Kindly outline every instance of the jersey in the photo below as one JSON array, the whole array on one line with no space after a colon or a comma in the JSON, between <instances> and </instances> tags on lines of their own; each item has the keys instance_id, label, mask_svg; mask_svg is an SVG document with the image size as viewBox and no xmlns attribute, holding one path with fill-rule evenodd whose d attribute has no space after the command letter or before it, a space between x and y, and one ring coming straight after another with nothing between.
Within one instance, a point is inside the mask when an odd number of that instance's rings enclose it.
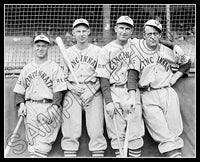
<instances>
[{"instance_id":1,"label":"jersey","mask_svg":"<svg viewBox=\"0 0 200 162\"><path fill-rule=\"evenodd\" d=\"M97 61L100 49L101 49L100 47L92 44L89 44L89 45L86 49L82 50L78 49L75 45L71 47L70 47L66 50L66 54L67 54L71 62L72 67L76 75L78 82L81 83L93 82L94 83L98 82L98 80L95 76L95 70L97 65ZM65 73L66 76L68 81L74 83L75 83L74 77L68 68L65 68ZM65 60L63 62L65 66L63 67L67 67L67 64Z\"/></svg>"},{"instance_id":2,"label":"jersey","mask_svg":"<svg viewBox=\"0 0 200 162\"><path fill-rule=\"evenodd\" d=\"M15 86L13 92L25 95L25 100L30 99L37 100L41 100L45 98L48 99L53 99L53 93L54 93L68 89L64 80L64 74L62 68L56 63L50 60L48 60L39 66L33 61L28 64L22 69L17 82Z\"/></svg>"},{"instance_id":3,"label":"jersey","mask_svg":"<svg viewBox=\"0 0 200 162\"><path fill-rule=\"evenodd\" d=\"M134 45L138 40L136 38L132 40L130 38L127 43L123 46L120 45L115 43L115 41L113 41L103 47L102 48L101 53L99 56L97 70L96 70L98 78L99 77L103 77L109 79L110 83L111 84L122 85L126 83L127 82L128 70L131 69L135 69L134 63L134 59L135 55L133 50L132 49Z\"/></svg>"},{"instance_id":4,"label":"jersey","mask_svg":"<svg viewBox=\"0 0 200 162\"><path fill-rule=\"evenodd\" d=\"M169 85L169 82L173 74L171 67L175 65L180 65L186 63L187 61L180 58L186 57L182 55L175 55L171 49L161 44L157 45L159 46L154 50L149 49L146 45L144 41L146 40L142 39L141 38L134 46L134 50L137 57L135 57L135 64L138 65L134 67L140 72L140 76L139 85L141 87L150 86L154 88L159 88L164 87Z\"/></svg>"}]
</instances>

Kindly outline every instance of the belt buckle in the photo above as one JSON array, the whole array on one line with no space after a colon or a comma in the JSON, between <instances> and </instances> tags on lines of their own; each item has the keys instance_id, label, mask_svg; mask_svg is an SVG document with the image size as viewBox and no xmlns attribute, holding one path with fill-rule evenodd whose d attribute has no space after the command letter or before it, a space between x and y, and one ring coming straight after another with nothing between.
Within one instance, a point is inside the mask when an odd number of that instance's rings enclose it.
<instances>
[{"instance_id":1,"label":"belt buckle","mask_svg":"<svg viewBox=\"0 0 200 162\"><path fill-rule=\"evenodd\" d=\"M42 103L45 103L45 99L43 99Z\"/></svg>"}]
</instances>

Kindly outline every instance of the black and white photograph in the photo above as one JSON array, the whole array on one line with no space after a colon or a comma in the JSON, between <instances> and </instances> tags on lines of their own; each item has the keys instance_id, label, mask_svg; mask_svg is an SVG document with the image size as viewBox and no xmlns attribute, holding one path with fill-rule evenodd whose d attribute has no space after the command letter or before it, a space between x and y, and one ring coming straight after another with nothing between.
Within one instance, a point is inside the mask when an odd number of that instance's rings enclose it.
<instances>
[{"instance_id":1,"label":"black and white photograph","mask_svg":"<svg viewBox=\"0 0 200 162\"><path fill-rule=\"evenodd\" d=\"M141 158L196 158L196 4L55 4L4 4L4 158Z\"/></svg>"}]
</instances>

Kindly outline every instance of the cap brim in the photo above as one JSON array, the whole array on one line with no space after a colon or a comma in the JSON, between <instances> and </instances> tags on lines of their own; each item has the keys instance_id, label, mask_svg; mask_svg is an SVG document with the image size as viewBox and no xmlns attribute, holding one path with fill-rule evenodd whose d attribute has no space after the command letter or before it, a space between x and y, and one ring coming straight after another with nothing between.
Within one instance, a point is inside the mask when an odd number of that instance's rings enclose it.
<instances>
[{"instance_id":1,"label":"cap brim","mask_svg":"<svg viewBox=\"0 0 200 162\"><path fill-rule=\"evenodd\" d=\"M36 43L40 41L43 42L50 44L50 42L43 40L37 40L33 42Z\"/></svg>"},{"instance_id":2,"label":"cap brim","mask_svg":"<svg viewBox=\"0 0 200 162\"><path fill-rule=\"evenodd\" d=\"M157 27L153 25L147 25L149 24L145 25L146 26L150 26L155 28L161 33L162 32L161 29L160 29Z\"/></svg>"},{"instance_id":3,"label":"cap brim","mask_svg":"<svg viewBox=\"0 0 200 162\"><path fill-rule=\"evenodd\" d=\"M89 25L84 23L79 23L73 26L73 28L74 28L80 25L83 25L89 28Z\"/></svg>"},{"instance_id":4,"label":"cap brim","mask_svg":"<svg viewBox=\"0 0 200 162\"><path fill-rule=\"evenodd\" d=\"M133 25L125 22L120 22L116 24L123 24L127 25L131 27L133 27Z\"/></svg>"}]
</instances>

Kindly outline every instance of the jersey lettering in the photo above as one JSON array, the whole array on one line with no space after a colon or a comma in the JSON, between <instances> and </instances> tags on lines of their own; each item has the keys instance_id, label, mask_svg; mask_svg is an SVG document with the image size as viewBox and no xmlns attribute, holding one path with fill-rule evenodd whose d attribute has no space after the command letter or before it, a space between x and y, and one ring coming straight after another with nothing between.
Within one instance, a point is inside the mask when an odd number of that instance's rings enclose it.
<instances>
[{"instance_id":1,"label":"jersey lettering","mask_svg":"<svg viewBox=\"0 0 200 162\"><path fill-rule=\"evenodd\" d=\"M94 58L87 56L83 56L82 54L80 57L80 61L79 61L78 57L75 57L71 62L73 69L79 62L84 62L90 64L91 66L95 68L95 67L97 63L96 59L95 61Z\"/></svg>"},{"instance_id":2,"label":"jersey lettering","mask_svg":"<svg viewBox=\"0 0 200 162\"><path fill-rule=\"evenodd\" d=\"M46 73L40 70L39 71L37 70L35 71L30 74L25 78L26 88L28 88L29 87L32 80L38 76L38 77L42 78L45 83L49 89L51 86L52 88L53 82L50 78Z\"/></svg>"},{"instance_id":3,"label":"jersey lettering","mask_svg":"<svg viewBox=\"0 0 200 162\"><path fill-rule=\"evenodd\" d=\"M159 64L163 65L163 66L165 69L167 73L168 71L171 67L171 66L167 60L166 59L159 56L157 62L157 63L161 63Z\"/></svg>"}]
</instances>

